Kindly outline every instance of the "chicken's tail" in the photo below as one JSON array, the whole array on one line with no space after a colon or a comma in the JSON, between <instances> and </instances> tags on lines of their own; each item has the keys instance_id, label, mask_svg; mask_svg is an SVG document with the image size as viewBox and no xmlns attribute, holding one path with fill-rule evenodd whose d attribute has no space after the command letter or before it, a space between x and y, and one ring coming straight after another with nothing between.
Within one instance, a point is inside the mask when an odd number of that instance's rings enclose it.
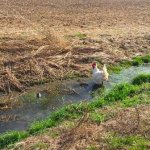
<instances>
[{"instance_id":1,"label":"chicken's tail","mask_svg":"<svg viewBox=\"0 0 150 150\"><path fill-rule=\"evenodd\" d=\"M104 63L103 70L104 76L104 80L107 81L108 79L109 74L108 73L106 65Z\"/></svg>"}]
</instances>

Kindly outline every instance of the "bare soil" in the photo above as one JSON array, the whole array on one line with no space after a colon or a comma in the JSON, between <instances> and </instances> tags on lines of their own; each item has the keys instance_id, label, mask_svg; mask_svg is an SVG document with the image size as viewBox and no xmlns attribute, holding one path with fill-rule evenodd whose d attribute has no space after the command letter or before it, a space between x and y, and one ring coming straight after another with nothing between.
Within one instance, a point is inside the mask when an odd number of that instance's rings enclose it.
<instances>
[{"instance_id":1,"label":"bare soil","mask_svg":"<svg viewBox=\"0 0 150 150\"><path fill-rule=\"evenodd\" d=\"M97 61L101 64L106 63L106 64L115 63L123 59L129 59L134 56L148 54L150 50L150 0L70 0L25 0L8 0L10 1L1 0L0 3L0 90L4 92L10 92L13 90L23 91L26 87L43 82L59 79L65 79L77 76L89 76L91 69L91 62Z\"/></svg>"}]
</instances>

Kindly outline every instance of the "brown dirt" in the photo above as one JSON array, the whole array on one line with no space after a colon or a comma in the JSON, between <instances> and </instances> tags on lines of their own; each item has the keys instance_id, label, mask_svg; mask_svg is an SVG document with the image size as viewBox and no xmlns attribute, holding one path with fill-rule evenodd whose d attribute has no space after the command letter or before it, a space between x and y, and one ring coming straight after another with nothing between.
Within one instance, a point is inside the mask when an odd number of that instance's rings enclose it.
<instances>
[{"instance_id":1,"label":"brown dirt","mask_svg":"<svg viewBox=\"0 0 150 150\"><path fill-rule=\"evenodd\" d=\"M21 148L25 150L29 150L33 149L33 147L39 143L44 143L48 147L44 149L59 150L84 150L88 148L89 146L93 145L98 150L102 149L107 150L111 148L109 148L108 139L110 133L115 133L123 136L126 135L139 135L143 136L148 139L150 139L150 125L149 127L150 121L149 119L150 115L150 107L149 105L145 106L144 105L136 108L129 108L125 109L121 108L113 109L109 107L104 108L100 110L100 112L112 114L113 112L115 115L99 125L89 120L88 117L79 121L75 121L76 123L72 126L70 127L63 125L47 130L44 134L39 135L30 137L23 141L16 144L14 150ZM58 136L54 137L50 136L52 132L57 134ZM40 146L37 148L42 149Z\"/></svg>"},{"instance_id":2,"label":"brown dirt","mask_svg":"<svg viewBox=\"0 0 150 150\"><path fill-rule=\"evenodd\" d=\"M114 63L123 59L129 59L133 56L137 55L141 55L149 53L150 47L150 1L148 0L91 0L60 0L35 0L25 0L27 1L19 0L12 0L6 1L2 0L0 3L0 80L0 91L9 92L14 89L20 91L24 90L28 86L49 80L64 79L72 77L76 75L85 76L89 76L91 64L92 61L98 61L101 63ZM85 34L85 38L80 37L77 33Z\"/></svg>"}]
</instances>

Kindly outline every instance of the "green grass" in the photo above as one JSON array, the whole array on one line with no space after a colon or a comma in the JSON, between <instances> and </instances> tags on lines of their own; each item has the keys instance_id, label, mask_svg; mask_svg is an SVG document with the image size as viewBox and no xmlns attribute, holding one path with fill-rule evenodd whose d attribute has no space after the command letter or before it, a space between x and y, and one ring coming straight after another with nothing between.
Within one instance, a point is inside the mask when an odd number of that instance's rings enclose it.
<instances>
[{"instance_id":1,"label":"green grass","mask_svg":"<svg viewBox=\"0 0 150 150\"><path fill-rule=\"evenodd\" d=\"M10 131L12 132L8 132L0 135L0 148L4 148L2 147L6 146L10 144L13 144L15 142L20 141L20 140L25 138L29 136L28 132Z\"/></svg>"},{"instance_id":2,"label":"green grass","mask_svg":"<svg viewBox=\"0 0 150 150\"><path fill-rule=\"evenodd\" d=\"M96 112L92 112L90 115L90 119L91 121L96 123L99 124L105 120L105 115L101 113L94 111Z\"/></svg>"},{"instance_id":3,"label":"green grass","mask_svg":"<svg viewBox=\"0 0 150 150\"><path fill-rule=\"evenodd\" d=\"M126 60L122 61L119 63L115 65L109 65L108 67L108 71L111 73L119 73L122 69L127 68L133 66L137 66L141 65L145 63L150 63L150 55L145 55L147 56L139 56L135 57L130 61L131 60Z\"/></svg>"},{"instance_id":4,"label":"green grass","mask_svg":"<svg viewBox=\"0 0 150 150\"><path fill-rule=\"evenodd\" d=\"M132 63L133 66L138 66L144 63L150 63L150 55L145 55L147 56L142 56L134 57Z\"/></svg>"},{"instance_id":5,"label":"green grass","mask_svg":"<svg viewBox=\"0 0 150 150\"><path fill-rule=\"evenodd\" d=\"M150 104L150 92L149 95L145 94L140 94L135 96L131 98L132 97L129 97L122 101L121 106L126 107L133 107L134 105L134 107L138 105L145 104Z\"/></svg>"},{"instance_id":6,"label":"green grass","mask_svg":"<svg viewBox=\"0 0 150 150\"><path fill-rule=\"evenodd\" d=\"M138 85L130 84L121 84L114 87L111 91L91 102L87 103L83 103L74 104L66 106L51 114L47 119L33 123L30 127L26 132L9 132L4 134L0 134L0 148L1 148L25 138L30 135L36 134L40 132L43 132L46 128L50 128L56 126L66 120L71 120L76 119L82 116L85 112L89 112L91 113L91 117L94 121L98 123L102 122L105 118L106 117L102 114L97 113L95 110L104 106L108 105L112 105L117 102L120 102L126 106L131 106L142 103L142 97L140 100L141 93L143 93L143 97L147 95L149 99L150 89L149 91L150 85L149 80L147 81L147 76L149 76L150 75L143 76L139 75L141 76L136 77L133 81L137 78L141 80L142 78L142 82L139 82ZM144 102L149 102L147 98ZM145 83L145 82L148 82L149 83Z\"/></svg>"},{"instance_id":7,"label":"green grass","mask_svg":"<svg viewBox=\"0 0 150 150\"><path fill-rule=\"evenodd\" d=\"M108 66L108 71L111 73L119 73L122 69L127 68L131 66L132 66L132 62L128 60L123 60L125 61L122 61L119 63L115 65L113 65L113 64Z\"/></svg>"},{"instance_id":8,"label":"green grass","mask_svg":"<svg viewBox=\"0 0 150 150\"><path fill-rule=\"evenodd\" d=\"M136 150L147 150L149 149L148 146L150 143L150 141L144 138L145 137L137 136L122 136L117 135L110 137L108 140L109 145L110 149L116 150L117 149L121 149Z\"/></svg>"},{"instance_id":9,"label":"green grass","mask_svg":"<svg viewBox=\"0 0 150 150\"><path fill-rule=\"evenodd\" d=\"M139 57L134 57L132 63L133 66L138 66L144 63L141 57L137 56Z\"/></svg>"},{"instance_id":10,"label":"green grass","mask_svg":"<svg viewBox=\"0 0 150 150\"><path fill-rule=\"evenodd\" d=\"M142 57L141 58L144 63L150 63L150 55L147 55Z\"/></svg>"},{"instance_id":11,"label":"green grass","mask_svg":"<svg viewBox=\"0 0 150 150\"><path fill-rule=\"evenodd\" d=\"M128 96L135 94L138 89L138 87L127 83L125 84L121 84L114 87L114 89L109 92L104 98L104 100L109 102L113 102L117 101L122 100Z\"/></svg>"},{"instance_id":12,"label":"green grass","mask_svg":"<svg viewBox=\"0 0 150 150\"><path fill-rule=\"evenodd\" d=\"M86 34L83 34L79 32L75 34L75 37L79 38L81 40L86 39L87 35L86 37Z\"/></svg>"},{"instance_id":13,"label":"green grass","mask_svg":"<svg viewBox=\"0 0 150 150\"><path fill-rule=\"evenodd\" d=\"M142 74L138 76L133 79L132 84L137 85L139 85L143 83L149 83L150 81L150 74Z\"/></svg>"},{"instance_id":14,"label":"green grass","mask_svg":"<svg viewBox=\"0 0 150 150\"><path fill-rule=\"evenodd\" d=\"M139 89L136 94L132 97L129 96L122 100L121 102L121 106L126 107L131 107L135 106L133 107L143 104L150 104L150 83L145 84L141 85Z\"/></svg>"},{"instance_id":15,"label":"green grass","mask_svg":"<svg viewBox=\"0 0 150 150\"><path fill-rule=\"evenodd\" d=\"M87 150L97 150L95 146L92 145L88 147Z\"/></svg>"},{"instance_id":16,"label":"green grass","mask_svg":"<svg viewBox=\"0 0 150 150\"><path fill-rule=\"evenodd\" d=\"M56 125L56 122L50 118L40 121L38 121L34 123L30 126L29 131L28 129L29 134L32 134L38 131L43 130L43 129L52 127Z\"/></svg>"}]
</instances>

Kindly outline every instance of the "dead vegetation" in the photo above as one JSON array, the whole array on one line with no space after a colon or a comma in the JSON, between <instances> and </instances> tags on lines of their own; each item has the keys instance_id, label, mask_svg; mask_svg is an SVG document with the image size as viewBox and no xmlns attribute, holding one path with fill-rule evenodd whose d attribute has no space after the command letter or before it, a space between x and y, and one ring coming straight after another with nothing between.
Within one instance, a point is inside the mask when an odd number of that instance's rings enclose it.
<instances>
[{"instance_id":1,"label":"dead vegetation","mask_svg":"<svg viewBox=\"0 0 150 150\"><path fill-rule=\"evenodd\" d=\"M142 45L134 45L135 51L122 50L125 46L125 45L119 49L115 50L119 44L117 42L113 43L111 42L107 43L106 41L101 41L97 47L93 48L88 46L85 43L83 47L81 43L80 44L81 47L77 46L73 47L67 42L62 43L62 39L60 44L59 41L51 41L51 38L46 41L42 41L41 43L37 41L28 41L28 43L23 43L26 41L18 40L11 40L6 42L2 41L0 44L1 62L0 77L1 75L0 82L0 90L4 92L9 93L13 90L21 91L25 90L26 87L50 81L59 80L80 76L81 77L85 77L89 76L91 65L92 62L96 60L101 64L106 63L114 63L120 61L120 60L129 58L135 54L135 53L140 55L144 53L148 53L148 51L143 52L141 50L141 54L137 47ZM89 39L85 39L81 42L85 42ZM148 39L146 42L148 45Z\"/></svg>"}]
</instances>

